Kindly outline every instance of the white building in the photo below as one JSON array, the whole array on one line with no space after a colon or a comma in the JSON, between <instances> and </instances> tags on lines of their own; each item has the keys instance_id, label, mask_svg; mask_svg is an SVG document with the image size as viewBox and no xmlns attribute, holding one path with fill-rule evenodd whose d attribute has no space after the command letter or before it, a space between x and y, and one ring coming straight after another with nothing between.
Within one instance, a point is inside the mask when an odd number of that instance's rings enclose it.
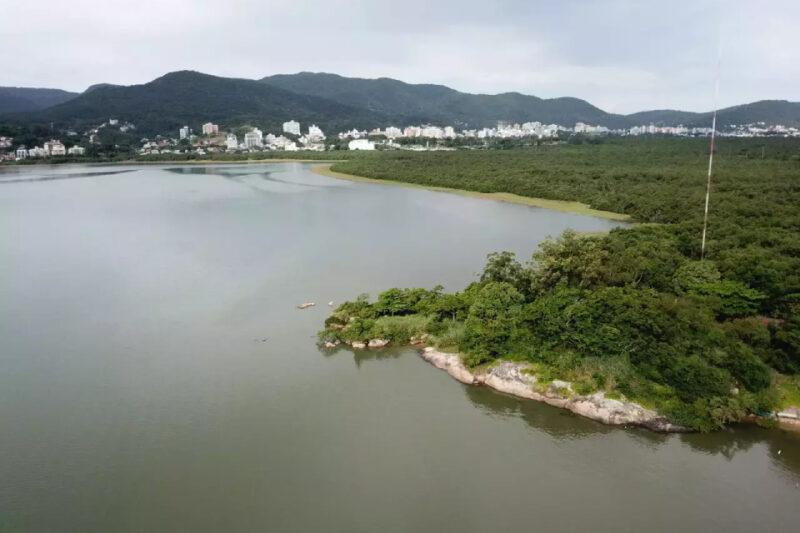
<instances>
[{"instance_id":1,"label":"white building","mask_svg":"<svg viewBox=\"0 0 800 533\"><path fill-rule=\"evenodd\" d=\"M202 125L202 131L203 135L214 135L219 133L219 126L215 124L209 122Z\"/></svg>"},{"instance_id":2,"label":"white building","mask_svg":"<svg viewBox=\"0 0 800 533\"><path fill-rule=\"evenodd\" d=\"M120 120L116 119L110 118L112 119L109 119L108 123L110 126L114 126L118 125L119 121Z\"/></svg>"},{"instance_id":3,"label":"white building","mask_svg":"<svg viewBox=\"0 0 800 533\"><path fill-rule=\"evenodd\" d=\"M179 129L179 137L181 140L189 138L191 130L188 126L185 126Z\"/></svg>"},{"instance_id":4,"label":"white building","mask_svg":"<svg viewBox=\"0 0 800 533\"><path fill-rule=\"evenodd\" d=\"M422 127L421 136L424 137L431 138L440 139L444 137L444 130L437 126L429 126Z\"/></svg>"},{"instance_id":5,"label":"white building","mask_svg":"<svg viewBox=\"0 0 800 533\"><path fill-rule=\"evenodd\" d=\"M46 155L55 156L62 156L66 155L66 148L61 141L55 140L51 140L44 143L44 150L46 153Z\"/></svg>"},{"instance_id":6,"label":"white building","mask_svg":"<svg viewBox=\"0 0 800 533\"><path fill-rule=\"evenodd\" d=\"M307 136L310 140L315 141L324 140L325 136L323 132L320 128L313 124L309 127Z\"/></svg>"},{"instance_id":7,"label":"white building","mask_svg":"<svg viewBox=\"0 0 800 533\"><path fill-rule=\"evenodd\" d=\"M290 121L283 123L283 132L299 136L301 134L300 123L291 119Z\"/></svg>"},{"instance_id":8,"label":"white building","mask_svg":"<svg viewBox=\"0 0 800 533\"><path fill-rule=\"evenodd\" d=\"M245 133L244 140L245 147L249 149L255 148L259 148L263 146L263 135L262 131L257 128L253 128L250 132Z\"/></svg>"},{"instance_id":9,"label":"white building","mask_svg":"<svg viewBox=\"0 0 800 533\"><path fill-rule=\"evenodd\" d=\"M67 154L72 155L81 156L85 155L85 148L77 145L73 145L75 146L70 147Z\"/></svg>"},{"instance_id":10,"label":"white building","mask_svg":"<svg viewBox=\"0 0 800 533\"><path fill-rule=\"evenodd\" d=\"M389 139L394 139L402 136L403 134L402 130L398 128L393 126L390 126L385 129L385 136Z\"/></svg>"},{"instance_id":11,"label":"white building","mask_svg":"<svg viewBox=\"0 0 800 533\"><path fill-rule=\"evenodd\" d=\"M238 149L239 145L238 143L238 139L235 134L228 134L226 140L226 149L229 150L234 150Z\"/></svg>"},{"instance_id":12,"label":"white building","mask_svg":"<svg viewBox=\"0 0 800 533\"><path fill-rule=\"evenodd\" d=\"M25 146L21 146L17 148L16 153L16 157L18 160L25 159L28 157L28 151Z\"/></svg>"},{"instance_id":13,"label":"white building","mask_svg":"<svg viewBox=\"0 0 800 533\"><path fill-rule=\"evenodd\" d=\"M28 150L28 157L31 158L39 158L44 157L48 155L44 148L36 146Z\"/></svg>"},{"instance_id":14,"label":"white building","mask_svg":"<svg viewBox=\"0 0 800 533\"><path fill-rule=\"evenodd\" d=\"M375 143L366 139L353 139L348 144L348 150L375 150Z\"/></svg>"}]
</instances>

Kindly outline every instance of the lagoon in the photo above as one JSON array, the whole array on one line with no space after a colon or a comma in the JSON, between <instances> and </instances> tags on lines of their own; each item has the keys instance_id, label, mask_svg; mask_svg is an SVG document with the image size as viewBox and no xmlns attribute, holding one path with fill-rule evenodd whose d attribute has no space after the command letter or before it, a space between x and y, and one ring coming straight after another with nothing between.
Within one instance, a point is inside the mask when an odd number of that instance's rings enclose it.
<instances>
[{"instance_id":1,"label":"lagoon","mask_svg":"<svg viewBox=\"0 0 800 533\"><path fill-rule=\"evenodd\" d=\"M460 288L476 277L489 251L512 250L527 258L542 239L568 229L605 232L618 222L433 191L344 181L316 174L304 162L242 165L21 166L0 170L0 458L0 531L194 531L556 531L789 531L800 522L800 438L795 434L743 425L709 435L659 435L644 430L607 427L558 409L459 384L403 347L377 352L319 351L315 337L330 309L326 304L397 286ZM301 312L295 306L308 300L318 304Z\"/></svg>"}]
</instances>

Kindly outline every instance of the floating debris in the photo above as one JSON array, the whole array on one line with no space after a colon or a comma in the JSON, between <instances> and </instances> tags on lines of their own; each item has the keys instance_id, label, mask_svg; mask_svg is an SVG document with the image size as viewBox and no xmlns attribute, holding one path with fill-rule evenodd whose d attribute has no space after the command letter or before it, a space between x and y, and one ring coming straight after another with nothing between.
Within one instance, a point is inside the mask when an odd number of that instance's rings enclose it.
<instances>
[{"instance_id":1,"label":"floating debris","mask_svg":"<svg viewBox=\"0 0 800 533\"><path fill-rule=\"evenodd\" d=\"M306 309L312 307L316 305L314 302L307 302L297 306L298 309Z\"/></svg>"}]
</instances>

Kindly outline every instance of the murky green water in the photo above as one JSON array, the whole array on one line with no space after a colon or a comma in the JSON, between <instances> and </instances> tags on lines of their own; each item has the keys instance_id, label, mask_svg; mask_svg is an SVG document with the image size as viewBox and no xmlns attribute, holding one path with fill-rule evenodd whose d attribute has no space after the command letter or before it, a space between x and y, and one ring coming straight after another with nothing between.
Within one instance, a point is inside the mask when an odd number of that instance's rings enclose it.
<instances>
[{"instance_id":1,"label":"murky green water","mask_svg":"<svg viewBox=\"0 0 800 533\"><path fill-rule=\"evenodd\" d=\"M0 292L0 531L64 532L447 531L794 531L800 523L800 437L748 426L712 435L670 436L606 427L560 410L461 385L405 349L365 353L320 353L314 338L333 302L394 286L463 286L481 269L486 253L507 248L527 256L541 239L566 229L601 230L612 225L607 221L426 191L343 182L316 175L300 164L198 167L20 167L0 173ZM299 312L295 305L316 300L318 307Z\"/></svg>"}]
</instances>

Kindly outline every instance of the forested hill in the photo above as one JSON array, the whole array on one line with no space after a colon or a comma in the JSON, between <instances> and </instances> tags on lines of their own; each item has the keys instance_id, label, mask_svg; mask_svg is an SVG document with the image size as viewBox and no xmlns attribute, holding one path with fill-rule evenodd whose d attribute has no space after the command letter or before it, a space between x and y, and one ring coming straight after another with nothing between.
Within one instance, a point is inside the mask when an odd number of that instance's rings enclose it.
<instances>
[{"instance_id":1,"label":"forested hill","mask_svg":"<svg viewBox=\"0 0 800 533\"><path fill-rule=\"evenodd\" d=\"M321 97L387 114L408 117L419 117L426 121L475 127L492 126L499 120L518 122L537 121L568 126L580 122L617 128L651 124L673 126L679 125L709 127L711 122L711 112L698 113L674 110L645 111L628 115L620 115L608 113L581 99L568 97L544 99L515 92L489 95L463 93L442 85L410 84L388 78L368 79L343 77L335 74L303 72L290 75L276 75L263 78L264 82L293 92ZM762 122L800 127L800 103L781 100L765 100L723 109L718 114L718 124L722 126Z\"/></svg>"},{"instance_id":2,"label":"forested hill","mask_svg":"<svg viewBox=\"0 0 800 533\"><path fill-rule=\"evenodd\" d=\"M164 133L185 125L198 129L203 122L214 121L225 127L251 125L274 131L286 120L295 119L305 124L314 123L329 131L429 123L465 128L494 127L498 121L520 122L533 121L571 126L578 122L617 128L651 124L662 125L710 126L712 114L667 110L648 111L627 115L608 113L581 99L566 97L548 99L512 92L493 95L464 93L442 85L411 84L388 78L368 79L343 77L333 74L304 72L291 75L277 75L257 80L218 77L191 71L181 71L168 74L146 84L126 86L97 83L80 95L52 89L0 88L0 121L20 124L54 124L59 127L80 128L101 123L111 117L135 123L143 134ZM800 102L770 100L721 109L717 118L720 126L761 122L800 127Z\"/></svg>"},{"instance_id":3,"label":"forested hill","mask_svg":"<svg viewBox=\"0 0 800 533\"><path fill-rule=\"evenodd\" d=\"M41 110L67 101L76 97L79 93L74 93L58 89L15 87L0 87L0 113L10 113Z\"/></svg>"},{"instance_id":4,"label":"forested hill","mask_svg":"<svg viewBox=\"0 0 800 533\"><path fill-rule=\"evenodd\" d=\"M474 127L494 126L501 120L516 122L533 121L571 125L578 121L615 127L623 127L626 123L623 117L607 113L583 100L568 97L545 99L513 92L492 95L463 93L442 85L424 84L411 84L388 78L369 79L344 77L335 74L303 72L293 75L275 75L261 79L264 83L297 93L326 98L349 105L361 107L392 116L401 116L410 121L416 120L443 124Z\"/></svg>"},{"instance_id":5,"label":"forested hill","mask_svg":"<svg viewBox=\"0 0 800 533\"><path fill-rule=\"evenodd\" d=\"M800 102L791 102L784 100L764 100L746 104L725 108L718 111L717 122L720 127L763 122L767 124L781 124L787 126L800 126ZM625 116L631 124L646 125L652 123L659 125L670 125L681 124L691 127L709 127L712 119L712 112L696 113L672 110L656 110L640 112Z\"/></svg>"},{"instance_id":6,"label":"forested hill","mask_svg":"<svg viewBox=\"0 0 800 533\"><path fill-rule=\"evenodd\" d=\"M191 71L181 71L168 74L146 84L129 86L98 85L71 100L42 111L7 116L13 121L46 123L53 122L58 126L79 128L101 123L111 117L133 122L142 134L161 133L175 130L186 124L198 130L203 122L214 121L225 127L250 125L273 131L280 130L282 122L293 119L306 123L316 123L325 129L336 131L356 127L378 127L391 119L376 112L312 96L293 93L258 81L218 77Z\"/></svg>"}]
</instances>

